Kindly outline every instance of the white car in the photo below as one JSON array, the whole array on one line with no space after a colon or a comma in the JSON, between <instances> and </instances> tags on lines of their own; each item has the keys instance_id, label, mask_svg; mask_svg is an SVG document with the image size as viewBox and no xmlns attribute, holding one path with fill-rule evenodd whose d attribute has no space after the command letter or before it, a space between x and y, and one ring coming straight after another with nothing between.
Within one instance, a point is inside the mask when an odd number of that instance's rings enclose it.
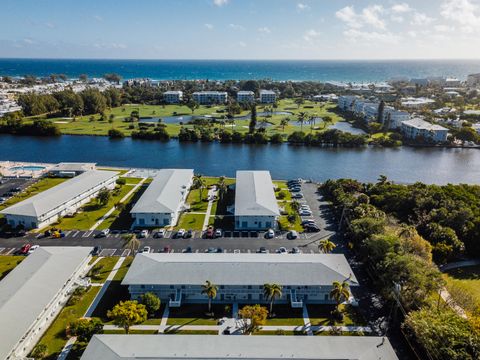
<instances>
[{"instance_id":1,"label":"white car","mask_svg":"<svg viewBox=\"0 0 480 360\"><path fill-rule=\"evenodd\" d=\"M275 234L275 233L273 229L268 229L267 233L266 234L266 238L270 238L268 239L274 238Z\"/></svg>"},{"instance_id":2,"label":"white car","mask_svg":"<svg viewBox=\"0 0 480 360\"><path fill-rule=\"evenodd\" d=\"M307 205L302 205L301 204L300 209L307 210L311 210L309 206Z\"/></svg>"},{"instance_id":3,"label":"white car","mask_svg":"<svg viewBox=\"0 0 480 360\"><path fill-rule=\"evenodd\" d=\"M165 229L160 229L154 233L153 237L156 238L163 238L165 235Z\"/></svg>"},{"instance_id":4,"label":"white car","mask_svg":"<svg viewBox=\"0 0 480 360\"><path fill-rule=\"evenodd\" d=\"M185 229L179 229L176 234L176 238L183 238L183 237L185 234Z\"/></svg>"},{"instance_id":5,"label":"white car","mask_svg":"<svg viewBox=\"0 0 480 360\"><path fill-rule=\"evenodd\" d=\"M215 237L222 237L223 233L221 229L216 229L215 232Z\"/></svg>"},{"instance_id":6,"label":"white car","mask_svg":"<svg viewBox=\"0 0 480 360\"><path fill-rule=\"evenodd\" d=\"M301 199L303 198L303 194L299 192L299 193L292 194L292 198L295 199Z\"/></svg>"},{"instance_id":7,"label":"white car","mask_svg":"<svg viewBox=\"0 0 480 360\"><path fill-rule=\"evenodd\" d=\"M142 253L149 253L151 252L151 248L149 246L145 246L142 250Z\"/></svg>"},{"instance_id":8,"label":"white car","mask_svg":"<svg viewBox=\"0 0 480 360\"><path fill-rule=\"evenodd\" d=\"M28 254L32 254L32 253L41 246L38 245L33 245L33 247L32 245L28 251Z\"/></svg>"},{"instance_id":9,"label":"white car","mask_svg":"<svg viewBox=\"0 0 480 360\"><path fill-rule=\"evenodd\" d=\"M288 252L286 248L284 247L280 247L277 251L277 253L282 254L287 254Z\"/></svg>"},{"instance_id":10,"label":"white car","mask_svg":"<svg viewBox=\"0 0 480 360\"><path fill-rule=\"evenodd\" d=\"M146 238L148 235L148 230L143 230L139 233L139 237L142 238Z\"/></svg>"},{"instance_id":11,"label":"white car","mask_svg":"<svg viewBox=\"0 0 480 360\"><path fill-rule=\"evenodd\" d=\"M299 213L300 216L312 216L312 212L308 210L300 210Z\"/></svg>"}]
</instances>

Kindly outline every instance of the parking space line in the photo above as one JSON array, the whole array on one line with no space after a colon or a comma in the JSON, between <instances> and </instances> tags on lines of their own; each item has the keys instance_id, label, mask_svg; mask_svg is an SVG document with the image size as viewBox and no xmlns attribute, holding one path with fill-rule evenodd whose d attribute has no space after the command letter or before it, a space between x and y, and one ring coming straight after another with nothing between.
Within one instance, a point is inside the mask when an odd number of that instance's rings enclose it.
<instances>
[{"instance_id":1,"label":"parking space line","mask_svg":"<svg viewBox=\"0 0 480 360\"><path fill-rule=\"evenodd\" d=\"M12 248L4 254L8 255L12 254L11 253L15 251L16 248Z\"/></svg>"},{"instance_id":2,"label":"parking space line","mask_svg":"<svg viewBox=\"0 0 480 360\"><path fill-rule=\"evenodd\" d=\"M195 253L199 253L199 249L197 249L196 248Z\"/></svg>"},{"instance_id":3,"label":"parking space line","mask_svg":"<svg viewBox=\"0 0 480 360\"><path fill-rule=\"evenodd\" d=\"M130 255L131 250L129 249L124 249L121 255L122 257L126 257Z\"/></svg>"},{"instance_id":4,"label":"parking space line","mask_svg":"<svg viewBox=\"0 0 480 360\"><path fill-rule=\"evenodd\" d=\"M4 248L0 248L0 254L6 249Z\"/></svg>"},{"instance_id":5,"label":"parking space line","mask_svg":"<svg viewBox=\"0 0 480 360\"><path fill-rule=\"evenodd\" d=\"M92 231L87 231L81 236L84 237L88 237L94 232Z\"/></svg>"},{"instance_id":6,"label":"parking space line","mask_svg":"<svg viewBox=\"0 0 480 360\"><path fill-rule=\"evenodd\" d=\"M72 235L72 237L76 237L79 233L79 231L75 231Z\"/></svg>"}]
</instances>

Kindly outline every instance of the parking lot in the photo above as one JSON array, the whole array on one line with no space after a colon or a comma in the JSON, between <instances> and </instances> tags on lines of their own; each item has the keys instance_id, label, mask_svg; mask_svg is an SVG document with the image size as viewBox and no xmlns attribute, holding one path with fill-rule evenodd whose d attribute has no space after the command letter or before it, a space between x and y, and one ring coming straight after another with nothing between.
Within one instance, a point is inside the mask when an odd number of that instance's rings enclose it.
<instances>
[{"instance_id":1,"label":"parking lot","mask_svg":"<svg viewBox=\"0 0 480 360\"><path fill-rule=\"evenodd\" d=\"M1 181L0 188L0 198L3 198L8 199L11 195L10 190L11 192L11 189L19 188L22 190L29 186L30 185L35 181L31 179L7 179L3 178Z\"/></svg>"}]
</instances>

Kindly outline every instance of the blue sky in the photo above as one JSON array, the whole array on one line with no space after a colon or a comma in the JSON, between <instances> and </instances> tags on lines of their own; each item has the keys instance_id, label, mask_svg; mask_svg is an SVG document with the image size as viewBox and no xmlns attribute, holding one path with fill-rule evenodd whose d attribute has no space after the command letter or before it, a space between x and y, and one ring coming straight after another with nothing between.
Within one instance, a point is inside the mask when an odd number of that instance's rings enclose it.
<instances>
[{"instance_id":1,"label":"blue sky","mask_svg":"<svg viewBox=\"0 0 480 360\"><path fill-rule=\"evenodd\" d=\"M73 58L191 59L337 59L480 58L480 0L300 0L94 0L1 0L0 45L0 57Z\"/></svg>"}]
</instances>

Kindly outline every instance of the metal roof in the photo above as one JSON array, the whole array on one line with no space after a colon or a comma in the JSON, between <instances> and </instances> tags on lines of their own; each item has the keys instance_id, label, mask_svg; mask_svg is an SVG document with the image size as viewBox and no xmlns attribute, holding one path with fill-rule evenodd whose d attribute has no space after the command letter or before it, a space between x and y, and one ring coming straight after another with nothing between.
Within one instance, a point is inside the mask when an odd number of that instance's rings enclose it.
<instances>
[{"instance_id":1,"label":"metal roof","mask_svg":"<svg viewBox=\"0 0 480 360\"><path fill-rule=\"evenodd\" d=\"M96 165L96 163L92 163L70 162L63 162L56 165L49 170L50 171L74 171L79 172L83 171L84 172L90 170L94 170Z\"/></svg>"},{"instance_id":2,"label":"metal roof","mask_svg":"<svg viewBox=\"0 0 480 360\"><path fill-rule=\"evenodd\" d=\"M0 283L0 359L5 359L10 352L26 333L32 325L70 278L86 260L92 249L88 247L40 247L5 277Z\"/></svg>"},{"instance_id":3,"label":"metal roof","mask_svg":"<svg viewBox=\"0 0 480 360\"><path fill-rule=\"evenodd\" d=\"M191 335L95 335L90 342L82 356L81 360L121 360L148 359L152 360L189 359L253 359L272 360L276 359L341 360L398 360L388 338L364 336L226 336Z\"/></svg>"},{"instance_id":4,"label":"metal roof","mask_svg":"<svg viewBox=\"0 0 480 360\"><path fill-rule=\"evenodd\" d=\"M275 196L273 183L269 171L237 171L236 175L235 196L235 216L276 216L280 215L277 201Z\"/></svg>"},{"instance_id":5,"label":"metal roof","mask_svg":"<svg viewBox=\"0 0 480 360\"><path fill-rule=\"evenodd\" d=\"M303 286L311 285L318 286L330 285L335 281L342 281L350 277L350 285L358 285L358 282L343 254L269 254L195 253L191 254L175 253L141 253L136 256L122 283L124 285L199 285L208 280L218 285L262 285L266 283L275 283L280 285Z\"/></svg>"},{"instance_id":6,"label":"metal roof","mask_svg":"<svg viewBox=\"0 0 480 360\"><path fill-rule=\"evenodd\" d=\"M193 175L193 169L161 169L147 189L131 210L131 213L173 213L177 211L178 207L182 200L184 191L188 191L187 187L191 182Z\"/></svg>"},{"instance_id":7,"label":"metal roof","mask_svg":"<svg viewBox=\"0 0 480 360\"><path fill-rule=\"evenodd\" d=\"M39 217L57 208L98 185L118 175L119 172L95 170L90 170L60 184L0 211L0 213L4 214L28 216L35 217Z\"/></svg>"},{"instance_id":8,"label":"metal roof","mask_svg":"<svg viewBox=\"0 0 480 360\"><path fill-rule=\"evenodd\" d=\"M431 131L435 131L440 130L447 131L449 130L437 124L433 124L424 120L420 118L412 118L412 119L401 122L407 126L410 126L415 128L420 129Z\"/></svg>"}]
</instances>

